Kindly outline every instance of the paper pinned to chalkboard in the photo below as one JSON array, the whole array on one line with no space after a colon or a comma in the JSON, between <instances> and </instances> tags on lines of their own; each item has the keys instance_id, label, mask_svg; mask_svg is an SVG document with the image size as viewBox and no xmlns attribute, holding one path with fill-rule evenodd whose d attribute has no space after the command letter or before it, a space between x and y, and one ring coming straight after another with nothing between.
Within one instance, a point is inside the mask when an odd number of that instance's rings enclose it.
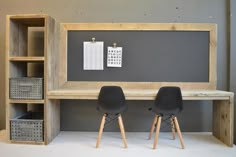
<instances>
[{"instance_id":1,"label":"paper pinned to chalkboard","mask_svg":"<svg viewBox=\"0 0 236 157\"><path fill-rule=\"evenodd\" d=\"M114 47L108 46L107 51L107 67L122 67L122 47L116 47L116 43L114 43L113 46Z\"/></svg>"},{"instance_id":2,"label":"paper pinned to chalkboard","mask_svg":"<svg viewBox=\"0 0 236 157\"><path fill-rule=\"evenodd\" d=\"M95 43L94 39L91 43L91 41L86 42L88 41L83 42L83 69L86 70L103 70L104 68L103 62L104 58L104 42L102 41L96 41Z\"/></svg>"}]
</instances>

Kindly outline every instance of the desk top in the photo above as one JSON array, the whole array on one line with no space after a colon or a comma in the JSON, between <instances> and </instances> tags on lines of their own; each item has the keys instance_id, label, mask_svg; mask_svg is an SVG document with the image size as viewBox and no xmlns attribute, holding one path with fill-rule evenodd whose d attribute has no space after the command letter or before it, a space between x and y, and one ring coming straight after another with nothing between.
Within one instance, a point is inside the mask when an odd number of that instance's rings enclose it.
<instances>
[{"instance_id":1,"label":"desk top","mask_svg":"<svg viewBox=\"0 0 236 157\"><path fill-rule=\"evenodd\" d=\"M60 89L48 91L47 96L48 99L89 99L94 100L92 99L97 99L100 89L87 88L79 89L64 88ZM182 90L182 95L184 100L228 100L234 96L233 92L222 91L218 90ZM154 100L155 97L158 90L140 89L123 89L125 96L127 100Z\"/></svg>"}]
</instances>

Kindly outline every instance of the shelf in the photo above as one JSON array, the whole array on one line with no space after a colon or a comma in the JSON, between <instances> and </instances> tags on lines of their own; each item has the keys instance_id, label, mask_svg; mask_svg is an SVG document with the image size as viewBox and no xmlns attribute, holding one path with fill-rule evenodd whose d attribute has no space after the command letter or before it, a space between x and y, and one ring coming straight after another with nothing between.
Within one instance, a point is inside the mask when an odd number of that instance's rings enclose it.
<instances>
[{"instance_id":1,"label":"shelf","mask_svg":"<svg viewBox=\"0 0 236 157\"><path fill-rule=\"evenodd\" d=\"M10 140L11 143L16 144L27 144L40 145L44 145L45 143L44 142L30 141L16 141Z\"/></svg>"},{"instance_id":2,"label":"shelf","mask_svg":"<svg viewBox=\"0 0 236 157\"><path fill-rule=\"evenodd\" d=\"M12 20L10 21L15 21L17 23L29 26L45 26L45 18L49 17L48 16L43 14L42 15L36 14L30 14L26 15L20 14L18 15L8 15L8 17Z\"/></svg>"},{"instance_id":3,"label":"shelf","mask_svg":"<svg viewBox=\"0 0 236 157\"><path fill-rule=\"evenodd\" d=\"M24 62L24 61L29 62L42 62L46 59L43 57L9 57L10 62L11 61L15 61Z\"/></svg>"},{"instance_id":4,"label":"shelf","mask_svg":"<svg viewBox=\"0 0 236 157\"><path fill-rule=\"evenodd\" d=\"M26 103L30 104L28 103L33 104L43 104L45 102L44 99L40 100L33 100L29 99L25 100L24 98L24 100L18 99L11 99L10 98L9 103Z\"/></svg>"}]
</instances>

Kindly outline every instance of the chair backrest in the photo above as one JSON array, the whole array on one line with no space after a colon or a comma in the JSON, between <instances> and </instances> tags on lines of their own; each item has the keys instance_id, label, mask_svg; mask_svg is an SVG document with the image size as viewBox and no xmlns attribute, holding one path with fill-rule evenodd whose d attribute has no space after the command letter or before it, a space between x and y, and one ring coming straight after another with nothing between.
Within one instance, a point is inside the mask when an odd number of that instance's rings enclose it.
<instances>
[{"instance_id":1,"label":"chair backrest","mask_svg":"<svg viewBox=\"0 0 236 157\"><path fill-rule=\"evenodd\" d=\"M169 111L176 110L181 111L183 108L182 96L181 89L179 87L171 86L164 86L166 87L161 87L158 92L156 96L155 102L154 103L154 107L163 111Z\"/></svg>"},{"instance_id":2,"label":"chair backrest","mask_svg":"<svg viewBox=\"0 0 236 157\"><path fill-rule=\"evenodd\" d=\"M103 86L100 90L100 92L98 98L98 107L102 112L114 114L120 113L124 111L127 107L126 103L125 102L125 96L121 87L117 86Z\"/></svg>"}]
</instances>

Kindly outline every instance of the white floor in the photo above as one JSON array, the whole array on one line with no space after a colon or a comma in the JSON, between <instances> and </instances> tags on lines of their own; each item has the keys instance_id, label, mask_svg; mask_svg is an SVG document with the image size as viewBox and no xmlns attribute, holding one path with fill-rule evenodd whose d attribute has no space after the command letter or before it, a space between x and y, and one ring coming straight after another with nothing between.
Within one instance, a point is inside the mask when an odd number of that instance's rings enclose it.
<instances>
[{"instance_id":1,"label":"white floor","mask_svg":"<svg viewBox=\"0 0 236 157\"><path fill-rule=\"evenodd\" d=\"M157 149L155 150L152 149L153 140L147 140L148 133L126 132L127 139L128 145L128 149L124 149L122 140L119 132L104 132L99 150L95 148L96 140L97 136L97 132L61 132L48 146L40 145L7 144L6 141L5 131L0 131L0 157L69 157L89 157L93 156L100 157L145 157L143 156L150 157L208 157L236 157L236 145L232 148L225 145L212 136L211 133L183 133L184 142L186 149L180 149L180 144L178 138L175 140L171 140L171 133L160 133Z\"/></svg>"}]
</instances>

